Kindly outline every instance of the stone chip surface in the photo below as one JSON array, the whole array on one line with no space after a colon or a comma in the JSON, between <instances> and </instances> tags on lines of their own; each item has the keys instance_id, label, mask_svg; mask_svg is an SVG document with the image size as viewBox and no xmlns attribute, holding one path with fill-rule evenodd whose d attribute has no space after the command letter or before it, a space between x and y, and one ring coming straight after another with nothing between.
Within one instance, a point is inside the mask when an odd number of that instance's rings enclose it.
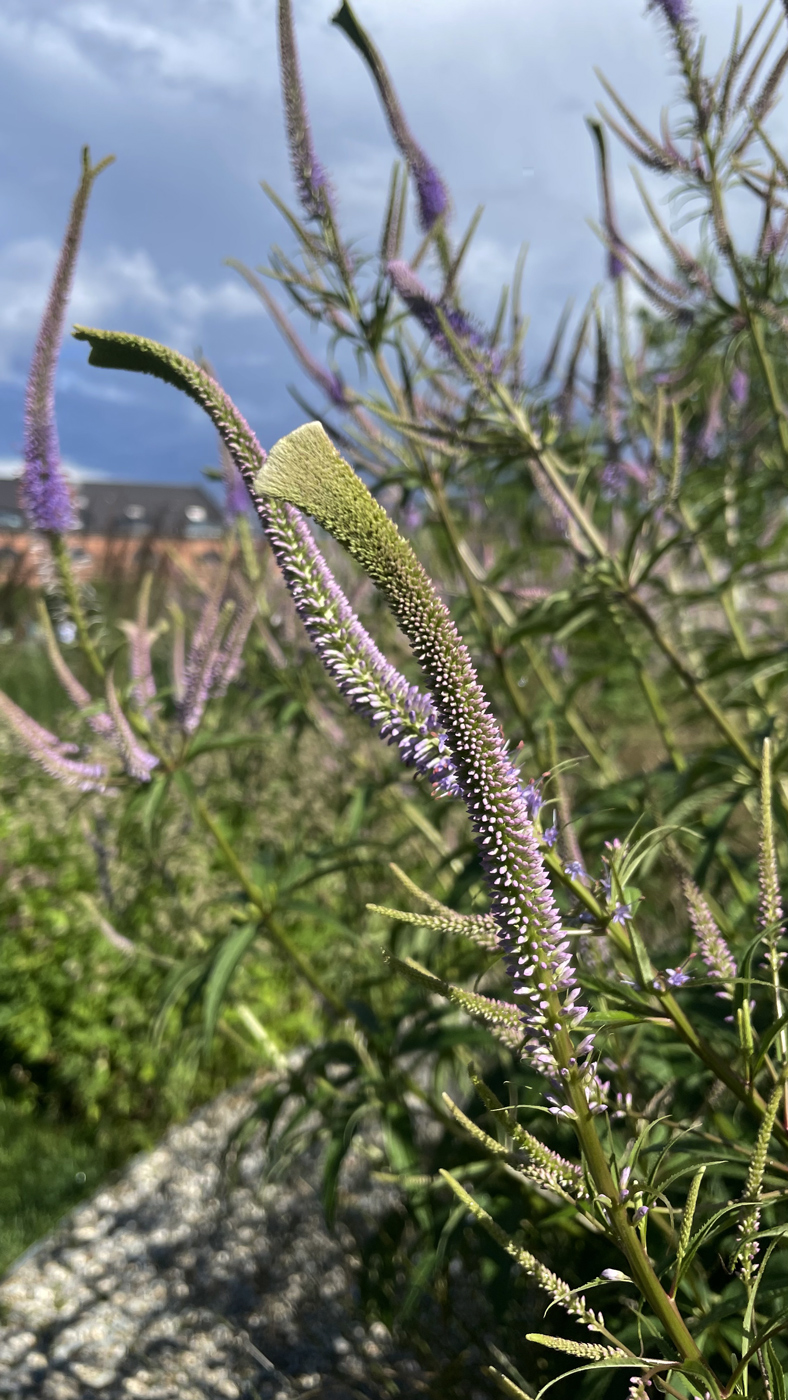
<instances>
[{"instance_id":1,"label":"stone chip surface","mask_svg":"<svg viewBox=\"0 0 788 1400\"><path fill-rule=\"evenodd\" d=\"M54 1234L23 1256L0 1283L0 1395L27 1400L208 1400L305 1400L377 1400L386 1397L426 1395L427 1385L416 1362L396 1347L383 1324L362 1325L358 1310L356 1239L343 1219L349 1212L369 1218L391 1208L391 1194L371 1182L362 1156L350 1157L343 1179L342 1206L336 1230L327 1229L319 1200L320 1157L313 1148L280 1178L265 1181L265 1151L254 1139L238 1152L233 1173L224 1175L221 1164L233 1134L250 1116L256 1102L252 1085L225 1094L169 1133L157 1149L133 1160L117 1182L69 1215Z\"/></svg>"}]
</instances>

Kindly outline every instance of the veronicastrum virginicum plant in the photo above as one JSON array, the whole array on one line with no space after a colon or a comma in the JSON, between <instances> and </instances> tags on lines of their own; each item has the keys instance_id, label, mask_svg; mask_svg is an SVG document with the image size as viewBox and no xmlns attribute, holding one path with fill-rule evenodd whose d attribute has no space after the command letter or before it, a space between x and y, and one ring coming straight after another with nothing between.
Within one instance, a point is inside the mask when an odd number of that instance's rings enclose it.
<instances>
[{"instance_id":1,"label":"veronicastrum virginicum plant","mask_svg":"<svg viewBox=\"0 0 788 1400\"><path fill-rule=\"evenodd\" d=\"M275 883L262 890L238 858L192 769L206 755L255 742L255 734L216 731L216 717L224 698L242 674L246 642L253 623L268 612L264 582L249 531L247 490L221 441L227 527L221 558L207 586L183 575L191 593L196 587L201 601L190 629L182 605L173 597L156 621L150 618L153 574L143 577L133 619L119 622L127 646L121 647L73 571L68 535L78 520L72 490L61 466L55 413L54 384L64 319L92 183L109 161L92 168L88 149L36 344L26 393L25 456L19 498L40 545L39 562L52 605L39 601L38 622L52 671L75 713L85 738L64 740L37 722L7 694L0 690L0 718L30 758L54 780L86 798L92 794L140 813L149 840L170 794L180 797L211 836L231 878L240 886L236 934L196 969L223 988L258 936L274 946L297 971L333 1018L348 1014L344 1003L294 944L279 915L289 913L287 900ZM339 646L331 630L317 621L309 634L341 689L351 689L358 708L373 716L382 733L436 783L451 784L430 702L388 665L360 623L299 519L282 512L270 521L268 538L292 594L340 619ZM52 614L74 626L83 680L62 650ZM94 902L94 917L110 941L131 956L136 951ZM320 878L322 865L335 870L353 862L354 852L343 851L317 862L312 878ZM174 977L174 989L193 986L196 968L191 962ZM169 640L166 677L153 657L165 635ZM211 1041L219 1004L206 1014L206 1041ZM317 704L311 720L319 726L326 721ZM286 664L274 648L277 667ZM309 879L301 869L299 888ZM163 1014L173 997L167 992Z\"/></svg>"},{"instance_id":2,"label":"veronicastrum virginicum plant","mask_svg":"<svg viewBox=\"0 0 788 1400\"><path fill-rule=\"evenodd\" d=\"M249 532L247 489L224 442L220 442L227 531L221 556L206 587L180 567L189 591L156 612L153 576L143 578L132 619L116 624L127 644L119 646L114 627L72 569L69 534L77 515L59 457L55 418L54 381L65 308L71 286L90 185L96 174L85 151L83 172L36 346L28 389L27 451L20 495L30 524L36 533L49 606L39 604L38 617L51 669L74 710L67 741L40 724L9 696L0 691L0 719L37 766L73 793L72 821L103 826L108 803L111 823L139 825L144 847L152 853L161 826L182 806L211 836L220 870L205 869L208 892L200 913L206 926L160 956L115 928L106 895L96 890L85 906L90 922L122 956L155 960L172 970L162 985L152 1033L158 1041L176 1004L182 1011L184 1064L193 1060L195 1004L199 1002L202 1052L209 1052L217 1025L253 1063L259 1054L282 1067L282 1056L248 1006L233 1004L235 1022L252 1037L240 1036L221 1016L232 980L253 951L272 949L310 992L317 1005L315 1025L348 1027L358 1036L364 1062L383 1096L425 1095L392 1055L383 1066L361 1038L368 1012L349 996L343 960L332 959L328 976L301 945L316 919L305 897L309 888L370 863L368 853L376 838L356 833L339 812L337 838L305 853L293 833L294 856L283 860L266 832L241 854L229 836L223 802L206 779L205 759L256 743L263 736L228 718L238 703L235 681L251 689L244 667L244 648L252 624L272 654L271 692L285 691L281 714L288 715L287 690L293 691L306 723L337 741L336 724L308 683L283 684L286 658L266 627L268 581ZM442 793L454 791L453 775L431 701L386 660L360 622L296 512L271 510L264 535L328 674L401 756ZM371 789L387 787L361 751L349 765ZM55 621L73 623L77 644L68 652L61 646ZM408 831L412 824L395 812L385 827ZM225 906L213 930L207 914L213 904ZM201 601L189 627L189 608L195 590ZM214 383L210 366L202 364L203 378ZM255 791L243 805L267 800Z\"/></svg>"},{"instance_id":3,"label":"veronicastrum virginicum plant","mask_svg":"<svg viewBox=\"0 0 788 1400\"><path fill-rule=\"evenodd\" d=\"M554 805L542 858L590 921L603 923L639 988L652 988L662 1017L757 1121L769 1109L769 1078L785 1071L779 974L781 915L756 936L738 982L720 925L743 947L758 926L753 837L771 802L758 800L765 771L775 789L777 830L784 841L786 736L781 569L784 555L785 285L785 166L765 126L786 65L786 51L769 54L785 27L778 6L767 4L748 33L739 24L722 66L708 76L690 4L654 4L678 62L684 91L678 126L654 138L609 88L626 126L601 114L646 169L670 181L675 204L689 201L706 234L692 252L664 224L647 189L643 195L671 268L669 276L640 256L619 231L614 209L603 128L591 124L599 154L613 305L610 317L598 297L583 315L556 391L550 389L558 362L560 334L534 387L524 385L521 367L522 321L514 298L510 342L504 343L506 296L489 334L473 324L458 302L457 278L476 220L455 249L449 239L446 208L408 263L401 257L406 189L395 177L381 237L378 276L364 286L364 264L335 261L319 220L306 225L287 215L301 243L302 266L275 249L270 270L299 308L332 331L332 350L347 343L379 377L382 392L359 395L307 355L263 284L245 274L281 322L302 363L345 419L332 433L362 472L403 491L404 519L415 496L444 538L438 568L465 597L458 611L533 772L549 765ZM734 990L736 1039L693 998L690 1016L674 992L694 980L686 963L655 974L643 942L664 939L664 908L654 876L667 823L675 827L661 873L683 884L698 955L711 976ZM636 681L644 701L634 766L610 740L632 732L629 722L604 724L604 701L583 679L599 680L599 654ZM733 191L756 202L760 227L754 252L739 252L726 209ZM387 111L392 87L379 57L347 4L335 18L367 60ZM571 775L574 814L549 740L554 723L563 748L591 759ZM634 280L660 317L642 316L641 345L634 351L626 291ZM391 312L393 290L426 340L414 345ZM623 986L606 981L606 996L622 1018L639 1015ZM430 292L416 269L433 252L441 291ZM592 329L597 363L590 381L581 358ZM631 1091L620 1078L624 1115L638 1134ZM545 534L563 566L540 570ZM644 820L654 834L626 840L634 822ZM591 884L591 853L602 859L601 878ZM768 1390L771 1359L754 1361ZM742 820L749 828L747 857L741 851ZM650 873L652 899L637 902ZM719 1307L737 1306L722 1289Z\"/></svg>"},{"instance_id":4,"label":"veronicastrum virginicum plant","mask_svg":"<svg viewBox=\"0 0 788 1400\"><path fill-rule=\"evenodd\" d=\"M637 1151L611 1152L609 1085L600 1081L595 1037L581 1028L589 1008L579 1005L578 969L567 932L551 891L527 797L468 654L444 606L407 542L316 423L305 426L277 444L268 457L227 397L197 365L155 343L123 334L76 328L76 337L90 342L93 364L151 373L187 392L210 416L247 483L265 529L280 511L304 510L343 544L383 593L426 674L456 792L465 801L490 896L490 915L467 932L496 938L508 972L512 1001L503 1003L444 987L416 966L402 970L457 999L472 1014L480 1015L550 1083L546 1102L554 1114L571 1122L581 1154L575 1165L556 1155L529 1134L512 1134L532 1159L532 1171L617 1245L646 1307L646 1326L661 1339L655 1355L633 1350L609 1329L603 1317L527 1251L513 1243L449 1172L443 1178L550 1297L604 1341L555 1340L552 1344L594 1366L638 1366L632 1386L655 1377L672 1393L680 1375L716 1395L736 1392L754 1357L768 1380L775 1363L762 1359L776 1327L753 1339L742 1360L724 1380L708 1363L676 1299L676 1286L666 1288L655 1271L643 1224L650 1211L632 1176ZM785 1135L776 1122L787 1084L781 1075L766 1104L747 1080L730 1071L727 1077L761 1122L742 1197L721 1212L740 1215L739 1236L733 1259L753 1299L757 1290L756 1237L770 1138ZM774 938L781 922L770 811L771 777L767 742L763 768L764 814L762 844L763 938ZM733 975L730 954L700 893L688 886L701 952L728 998ZM629 953L643 993L661 984L632 925L617 940L613 922L607 922L613 950ZM705 1167L690 1186L674 1262L676 1285L699 1242L690 1232ZM296 600L310 631L323 620L325 604L303 595ZM480 1132L451 1101L457 1120L478 1137ZM488 1106L495 1108L494 1095L473 1075ZM507 1151L483 1133L493 1152ZM353 644L346 641L346 660L352 661ZM409 722L414 727L419 715L412 707Z\"/></svg>"},{"instance_id":5,"label":"veronicastrum virginicum plant","mask_svg":"<svg viewBox=\"0 0 788 1400\"><path fill-rule=\"evenodd\" d=\"M706 79L689 4L658 4L684 75L687 103L679 134L652 138L626 109L641 161L702 199L714 245L692 255L664 229L676 276L669 280L626 243L616 223L602 131L595 127L602 176L604 228L615 294L612 323L597 300L581 320L558 391L549 388L559 349L548 358L542 385L525 386L521 362L523 325L515 297L509 342L503 342L505 304L489 333L474 323L459 301L458 276L470 236L452 245L446 187L409 130L382 60L347 4L336 17L371 69L394 136L414 181L424 241L408 262L402 256L406 187L395 175L374 278L341 240L334 194L315 153L299 75L290 7L280 0L279 25L288 137L305 222L288 213L303 263L275 252L272 270L300 306L376 370L383 393L362 395L306 349L256 274L245 271L344 424L335 435L361 469L430 515L440 531L435 570L467 590L461 619L533 772L549 766L552 788L520 783L463 647L416 560L313 427L266 456L210 375L153 344L89 331L94 361L154 372L186 389L208 410L240 469L315 645L349 700L400 745L404 758L468 806L493 905L471 922L449 909L406 918L498 945L512 979L507 1002L454 986L413 964L398 965L408 977L480 1015L551 1084L545 1105L578 1135L579 1159L558 1155L503 1108L473 1072L496 1137L448 1104L479 1150L560 1200L626 1255L627 1277L612 1266L597 1284L638 1289L640 1338L624 1312L603 1340L553 1339L588 1367L629 1366L634 1396L652 1381L671 1393L780 1393L779 1234L784 1185L782 1101L786 1060L775 829L785 831L780 634L759 609L765 564L778 565L785 532L771 527L783 497L780 227L783 170L776 152L765 176L744 153L758 141L784 65L782 57L762 74L769 47L739 32L720 74ZM331 528L386 594L429 678L429 696L392 670L348 608L288 501ZM662 746L658 759L631 772L566 669L587 655L588 636L641 687L646 721ZM654 870L670 826L670 879L681 883L709 990L682 965L656 970L650 945L666 916ZM645 1094L647 1054L668 1043L696 1064L699 1089L685 1125ZM524 1270L578 1321L597 1332L606 1325L535 1255L503 1232L454 1177L450 1185ZM724 209L725 191L736 181L764 207L762 242L753 259L737 254ZM725 844L724 832L739 811L762 831L759 881ZM663 318L645 322L641 348L633 355L624 290L636 280ZM546 533L562 562L536 597L531 567ZM563 750L592 761L567 779L556 759L554 726ZM596 369L589 382L581 355L590 327L596 336ZM434 253L441 289L429 292L418 265ZM719 1096L739 1114L734 1130L720 1133ZM642 1037L639 1062L621 1048L626 1026ZM750 637L765 625L774 650L753 653ZM592 1008L581 1032L575 978ZM555 792L549 827L538 810L547 791ZM592 853L602 857L601 879L587 876ZM544 867L568 903L560 914ZM627 830L644 814L647 828L639 842ZM709 609L724 631L707 639ZM409 338L408 321L427 336L420 346ZM499 538L509 542L496 559L486 547ZM756 1230L770 1243L756 1254ZM719 1241L727 1260L720 1282Z\"/></svg>"}]
</instances>

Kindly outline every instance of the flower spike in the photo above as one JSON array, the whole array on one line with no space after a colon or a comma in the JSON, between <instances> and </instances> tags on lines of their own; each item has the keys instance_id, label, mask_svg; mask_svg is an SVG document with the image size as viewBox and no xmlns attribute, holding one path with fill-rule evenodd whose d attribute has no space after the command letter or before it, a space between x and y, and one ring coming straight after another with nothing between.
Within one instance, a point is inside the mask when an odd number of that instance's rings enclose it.
<instances>
[{"instance_id":1,"label":"flower spike","mask_svg":"<svg viewBox=\"0 0 788 1400\"><path fill-rule=\"evenodd\" d=\"M278 0L278 27L281 79L288 144L293 172L301 204L310 219L324 219L331 211L331 192L328 178L314 151L311 128L306 106L296 44L290 0Z\"/></svg>"},{"instance_id":2,"label":"flower spike","mask_svg":"<svg viewBox=\"0 0 788 1400\"><path fill-rule=\"evenodd\" d=\"M120 753L126 772L138 782L145 783L150 782L152 769L158 765L159 760L148 752L139 744L120 703L111 673L107 672L105 684L109 711L114 727L113 738Z\"/></svg>"},{"instance_id":3,"label":"flower spike","mask_svg":"<svg viewBox=\"0 0 788 1400\"><path fill-rule=\"evenodd\" d=\"M42 601L39 607L39 617L44 633L45 644L52 667L62 687L75 707L84 713L88 723L94 733L105 736L111 734L114 728L112 721L105 710L93 710L94 702L90 694L72 672L59 649L48 611Z\"/></svg>"},{"instance_id":4,"label":"flower spike","mask_svg":"<svg viewBox=\"0 0 788 1400\"><path fill-rule=\"evenodd\" d=\"M183 390L208 413L246 483L264 531L271 544L296 607L325 666L353 708L369 718L383 738L398 745L402 759L429 778L441 795L454 795L457 791L450 752L430 697L411 684L391 666L360 623L299 516L290 506L264 502L252 487L254 476L266 462L266 454L248 424L212 376L191 360L155 342L129 335L76 327L75 338L91 343L90 363L150 373ZM185 713L192 657L186 666L181 710Z\"/></svg>"},{"instance_id":5,"label":"flower spike","mask_svg":"<svg viewBox=\"0 0 788 1400\"><path fill-rule=\"evenodd\" d=\"M78 745L63 742L34 721L4 693L0 690L0 712L26 749L31 758L50 776L69 786L75 787L84 792L92 791L106 792L107 769L104 765L85 762L66 756L78 752Z\"/></svg>"},{"instance_id":6,"label":"flower spike","mask_svg":"<svg viewBox=\"0 0 788 1400\"><path fill-rule=\"evenodd\" d=\"M367 63L378 91L394 141L404 157L416 186L419 208L419 221L424 232L428 232L449 209L450 201L446 185L416 140L408 126L388 72L376 48L358 21L347 0L343 3L331 21L344 31Z\"/></svg>"},{"instance_id":7,"label":"flower spike","mask_svg":"<svg viewBox=\"0 0 788 1400\"><path fill-rule=\"evenodd\" d=\"M62 471L55 413L54 384L66 310L73 282L75 268L90 192L97 175L113 161L114 157L107 157L96 166L91 167L89 148L82 150L82 177L72 204L70 216L38 335L28 379L25 400L24 467L20 490L21 503L33 528L48 533L60 533L74 528L76 518L68 484Z\"/></svg>"},{"instance_id":8,"label":"flower spike","mask_svg":"<svg viewBox=\"0 0 788 1400\"><path fill-rule=\"evenodd\" d=\"M496 373L500 368L500 357L491 350L485 336L462 310L432 297L408 264L400 260L388 262L386 270L395 290L410 312L421 325L437 348L450 356L455 353L448 331L479 371L490 370Z\"/></svg>"},{"instance_id":9,"label":"flower spike","mask_svg":"<svg viewBox=\"0 0 788 1400\"><path fill-rule=\"evenodd\" d=\"M508 759L503 740L464 644L425 572L392 521L332 445L321 426L315 422L295 431L275 445L254 481L257 492L301 508L344 545L384 595L429 679L438 716L450 747L459 791L465 802L481 854L502 949L506 953L516 995L525 1003L525 1021L533 1036L529 1046L533 1063L553 1078L572 1069L576 1084L585 1086L588 1103L595 1111L602 1107L602 1088L576 1067L567 1032L580 1023L587 1010L576 1005L578 993L569 952L516 769ZM562 1065L555 1058L559 1041Z\"/></svg>"},{"instance_id":10,"label":"flower spike","mask_svg":"<svg viewBox=\"0 0 788 1400\"><path fill-rule=\"evenodd\" d=\"M706 901L697 886L688 876L684 876L682 882L690 919L696 938L699 952L706 966L710 977L725 984L726 990L718 994L729 999L732 994L732 986L737 974L736 963Z\"/></svg>"}]
</instances>

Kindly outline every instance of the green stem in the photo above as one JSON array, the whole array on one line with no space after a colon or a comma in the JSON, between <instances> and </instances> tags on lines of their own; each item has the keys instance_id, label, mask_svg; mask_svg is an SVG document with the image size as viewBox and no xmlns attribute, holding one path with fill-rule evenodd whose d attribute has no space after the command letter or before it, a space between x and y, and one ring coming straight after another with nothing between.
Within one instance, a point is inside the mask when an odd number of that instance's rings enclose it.
<instances>
[{"instance_id":1,"label":"green stem","mask_svg":"<svg viewBox=\"0 0 788 1400\"><path fill-rule=\"evenodd\" d=\"M760 773L760 765L736 727L729 721L717 703L698 679L692 673L641 599L633 591L626 591L622 597L633 613L643 624L686 687L706 712L720 732L738 753L750 771Z\"/></svg>"},{"instance_id":2,"label":"green stem","mask_svg":"<svg viewBox=\"0 0 788 1400\"><path fill-rule=\"evenodd\" d=\"M618 1201L619 1192L598 1134L595 1120L589 1108L583 1084L579 1081L576 1070L568 1069L566 1081L569 1101L575 1115L573 1126L597 1191L610 1200L609 1217L616 1238L628 1262L634 1281L684 1362L698 1369L717 1386L712 1374L676 1305L661 1285L639 1234L630 1219L625 1205ZM573 1056L572 1042L567 1032L563 1030L556 1033L554 1045L559 1063L568 1068Z\"/></svg>"},{"instance_id":3,"label":"green stem","mask_svg":"<svg viewBox=\"0 0 788 1400\"><path fill-rule=\"evenodd\" d=\"M261 916L261 923L268 938L294 965L307 983L326 1003L337 1016L344 1017L350 1014L343 1002L326 986L285 932L272 917L270 908L260 888L250 879L219 825L202 800L191 789L191 782L181 783L181 787L187 792L191 805L213 837L227 864L241 885L250 902L256 907Z\"/></svg>"},{"instance_id":4,"label":"green stem","mask_svg":"<svg viewBox=\"0 0 788 1400\"><path fill-rule=\"evenodd\" d=\"M643 693L661 737L667 753L676 771L680 773L686 770L686 759L679 748L671 727L668 715L656 686L636 648L629 636L615 606L611 604L609 611L614 626L618 632L633 664Z\"/></svg>"},{"instance_id":5,"label":"green stem","mask_svg":"<svg viewBox=\"0 0 788 1400\"><path fill-rule=\"evenodd\" d=\"M58 532L47 532L47 538L62 587L75 625L81 648L96 676L103 680L105 673L105 669L90 637L73 572L66 542L62 534Z\"/></svg>"}]
</instances>

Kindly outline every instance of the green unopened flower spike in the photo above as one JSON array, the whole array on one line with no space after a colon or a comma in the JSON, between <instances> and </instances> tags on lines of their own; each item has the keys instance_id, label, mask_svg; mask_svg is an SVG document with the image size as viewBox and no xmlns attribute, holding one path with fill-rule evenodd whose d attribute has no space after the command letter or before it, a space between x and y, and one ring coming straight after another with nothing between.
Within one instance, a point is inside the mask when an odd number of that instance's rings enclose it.
<instances>
[{"instance_id":1,"label":"green unopened flower spike","mask_svg":"<svg viewBox=\"0 0 788 1400\"><path fill-rule=\"evenodd\" d=\"M525 1335L528 1341L580 1358L592 1361L620 1358L627 1358L629 1354L620 1348L607 1346L603 1344L581 1342L539 1333L530 1333Z\"/></svg>"},{"instance_id":2,"label":"green unopened flower spike","mask_svg":"<svg viewBox=\"0 0 788 1400\"><path fill-rule=\"evenodd\" d=\"M439 913L413 913L371 903L366 906L369 911L400 922L409 923L441 933L460 934L473 940L487 951L494 952L499 950L498 932L496 922L491 915L465 915L449 909Z\"/></svg>"},{"instance_id":3,"label":"green unopened flower spike","mask_svg":"<svg viewBox=\"0 0 788 1400\"><path fill-rule=\"evenodd\" d=\"M496 1241L548 1295L552 1301L592 1331L609 1335L603 1315L587 1305L585 1297L570 1288L568 1284L539 1261L535 1256L512 1241L506 1233L450 1173L444 1169L440 1169L440 1175L458 1198Z\"/></svg>"},{"instance_id":4,"label":"green unopened flower spike","mask_svg":"<svg viewBox=\"0 0 788 1400\"><path fill-rule=\"evenodd\" d=\"M150 374L184 391L209 415L253 499L260 522L273 550L297 610L322 661L353 709L369 718L381 737L398 747L402 760L429 779L439 795L457 795L456 779L445 735L440 732L431 698L412 685L386 660L356 617L299 515L288 505L263 501L253 488L254 477L266 461L266 454L247 422L211 374L194 361L154 341L132 335L77 327L74 338L91 343L90 364ZM177 658L176 692L186 725L200 720L188 694L195 655L195 644L185 667ZM198 709L206 701L205 685L194 697ZM232 640L229 636L222 652L231 659ZM202 673L213 685L213 670Z\"/></svg>"}]
</instances>

